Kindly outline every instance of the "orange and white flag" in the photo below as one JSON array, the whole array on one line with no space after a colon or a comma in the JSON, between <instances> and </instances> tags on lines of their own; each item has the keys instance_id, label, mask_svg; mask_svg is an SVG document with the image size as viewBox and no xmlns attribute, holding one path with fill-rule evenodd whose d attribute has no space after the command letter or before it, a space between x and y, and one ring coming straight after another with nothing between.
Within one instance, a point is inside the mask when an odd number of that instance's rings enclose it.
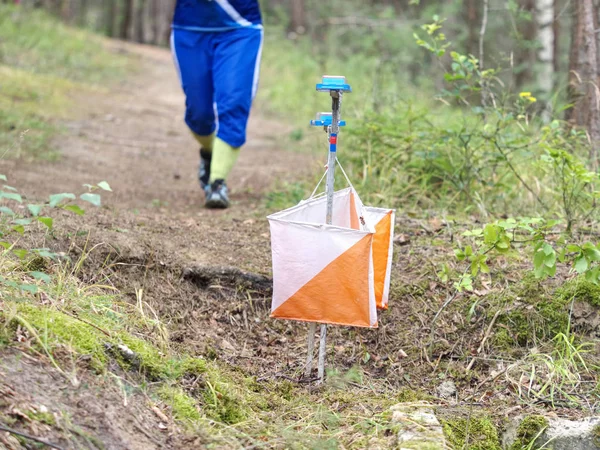
<instances>
[{"instance_id":1,"label":"orange and white flag","mask_svg":"<svg viewBox=\"0 0 600 450\"><path fill-rule=\"evenodd\" d=\"M333 204L332 225L325 224L327 203L324 195L302 202L298 205L267 217L270 223L274 282L271 317L292 320L363 327L377 327L375 267L381 269L382 265L376 266L374 255L383 255L382 250L386 243L385 238L377 247L372 247L377 236L375 220L383 235L390 232L385 226L392 219L386 219L378 209L365 209L354 188L348 188L334 193ZM384 297L387 305L387 293L385 282L389 282L389 275L379 278L382 304Z\"/></svg>"}]
</instances>

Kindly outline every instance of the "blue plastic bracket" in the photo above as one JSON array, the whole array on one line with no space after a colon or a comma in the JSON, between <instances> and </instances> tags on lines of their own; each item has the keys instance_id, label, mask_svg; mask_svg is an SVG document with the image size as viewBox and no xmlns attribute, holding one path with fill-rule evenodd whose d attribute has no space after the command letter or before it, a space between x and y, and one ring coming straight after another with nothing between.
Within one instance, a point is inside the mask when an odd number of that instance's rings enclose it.
<instances>
[{"instance_id":1,"label":"blue plastic bracket","mask_svg":"<svg viewBox=\"0 0 600 450\"><path fill-rule=\"evenodd\" d=\"M313 126L320 126L327 127L332 124L332 112L321 112L316 114L316 120L311 120L310 123ZM342 120L338 122L338 126L342 127L346 125L346 121Z\"/></svg>"},{"instance_id":2,"label":"blue plastic bracket","mask_svg":"<svg viewBox=\"0 0 600 450\"><path fill-rule=\"evenodd\" d=\"M328 92L335 91L348 92L352 92L351 86L346 83L346 78L343 76L322 76L322 82L316 85L316 90L320 92Z\"/></svg>"}]
</instances>

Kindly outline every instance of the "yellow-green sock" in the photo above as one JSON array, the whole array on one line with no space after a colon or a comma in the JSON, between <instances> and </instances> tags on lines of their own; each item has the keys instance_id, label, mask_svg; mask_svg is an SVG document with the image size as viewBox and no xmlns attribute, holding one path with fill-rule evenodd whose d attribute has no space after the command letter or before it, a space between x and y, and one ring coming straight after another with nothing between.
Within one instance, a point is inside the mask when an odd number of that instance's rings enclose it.
<instances>
[{"instance_id":1,"label":"yellow-green sock","mask_svg":"<svg viewBox=\"0 0 600 450\"><path fill-rule=\"evenodd\" d=\"M236 162L240 152L240 147L233 147L217 137L214 142L211 163L211 168L210 183L220 179L225 180L229 174Z\"/></svg>"},{"instance_id":2,"label":"yellow-green sock","mask_svg":"<svg viewBox=\"0 0 600 450\"><path fill-rule=\"evenodd\" d=\"M199 143L203 149L208 151L212 151L214 143L215 135L215 133L205 136L199 135L193 132L192 133L194 137Z\"/></svg>"}]
</instances>

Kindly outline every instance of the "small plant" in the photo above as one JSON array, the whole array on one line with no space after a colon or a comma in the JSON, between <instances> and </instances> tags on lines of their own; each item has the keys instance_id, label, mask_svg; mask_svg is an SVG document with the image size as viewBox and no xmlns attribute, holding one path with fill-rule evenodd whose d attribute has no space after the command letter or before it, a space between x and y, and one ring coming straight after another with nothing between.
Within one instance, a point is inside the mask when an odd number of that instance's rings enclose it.
<instances>
[{"instance_id":1,"label":"small plant","mask_svg":"<svg viewBox=\"0 0 600 450\"><path fill-rule=\"evenodd\" d=\"M5 203L0 206L0 245L3 249L3 257L11 256L16 258L20 266L24 267L26 278L47 283L51 278L42 270L32 270L36 266L44 267L43 258L55 260L60 256L47 248L26 248L18 244L36 230L36 226L43 226L49 234L53 231L54 220L51 216L52 211L63 210L82 216L85 212L76 202L77 196L71 193L62 193L50 195L48 201L41 203L26 203L17 189L4 183L0 191L0 199ZM109 184L103 181L95 185L83 185L88 190L79 196L79 200L90 203L98 208L101 204L101 196L96 191L111 191ZM38 291L36 284L26 281L18 282L0 275L0 283L34 293ZM6 182L6 176L0 174L0 180Z\"/></svg>"}]
</instances>

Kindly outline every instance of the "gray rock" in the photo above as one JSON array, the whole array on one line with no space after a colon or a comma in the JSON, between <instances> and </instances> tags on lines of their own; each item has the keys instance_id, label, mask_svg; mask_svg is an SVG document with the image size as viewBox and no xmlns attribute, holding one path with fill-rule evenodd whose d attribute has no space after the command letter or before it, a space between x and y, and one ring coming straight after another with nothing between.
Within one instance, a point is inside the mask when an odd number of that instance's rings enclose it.
<instances>
[{"instance_id":1,"label":"gray rock","mask_svg":"<svg viewBox=\"0 0 600 450\"><path fill-rule=\"evenodd\" d=\"M534 448L552 450L600 450L600 417L589 417L581 420L575 421L559 418L548 418L548 426L542 435L538 439ZM523 418L521 416L514 419L508 427L503 436L503 447L508 450L517 438L517 429Z\"/></svg>"},{"instance_id":2,"label":"gray rock","mask_svg":"<svg viewBox=\"0 0 600 450\"><path fill-rule=\"evenodd\" d=\"M457 390L455 383L453 381L447 380L440 384L436 389L438 395L442 398L448 399L456 396Z\"/></svg>"},{"instance_id":3,"label":"gray rock","mask_svg":"<svg viewBox=\"0 0 600 450\"><path fill-rule=\"evenodd\" d=\"M423 402L415 403L399 404L392 407L392 423L399 425L399 431L397 437L397 447L401 450L417 449L422 450L443 450L447 448L442 428L434 413L430 404Z\"/></svg>"}]
</instances>

